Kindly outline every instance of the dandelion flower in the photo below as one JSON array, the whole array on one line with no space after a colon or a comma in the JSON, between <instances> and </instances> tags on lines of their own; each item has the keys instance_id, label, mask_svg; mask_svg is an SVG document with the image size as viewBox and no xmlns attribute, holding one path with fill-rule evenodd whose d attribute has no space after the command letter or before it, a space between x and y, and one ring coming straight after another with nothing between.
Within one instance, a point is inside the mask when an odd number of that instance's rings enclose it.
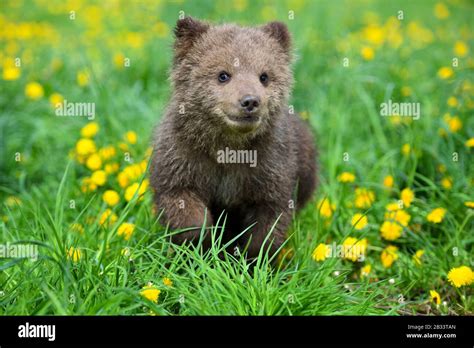
<instances>
[{"instance_id":1,"label":"dandelion flower","mask_svg":"<svg viewBox=\"0 0 474 348\"><path fill-rule=\"evenodd\" d=\"M102 165L102 161L99 155L95 153L91 155L90 156L86 161L86 165L90 170L94 171L100 169Z\"/></svg>"},{"instance_id":2,"label":"dandelion flower","mask_svg":"<svg viewBox=\"0 0 474 348\"><path fill-rule=\"evenodd\" d=\"M25 94L29 99L33 100L37 100L43 97L44 93L44 90L42 85L37 82L31 82L26 85L25 90Z\"/></svg>"},{"instance_id":3,"label":"dandelion flower","mask_svg":"<svg viewBox=\"0 0 474 348\"><path fill-rule=\"evenodd\" d=\"M99 186L103 186L106 183L107 179L107 175L105 171L103 170L97 170L92 173L91 178L92 182Z\"/></svg>"},{"instance_id":4,"label":"dandelion flower","mask_svg":"<svg viewBox=\"0 0 474 348\"><path fill-rule=\"evenodd\" d=\"M70 228L71 230L79 233L79 234L83 234L84 232L84 227L79 223L75 223L71 224Z\"/></svg>"},{"instance_id":5,"label":"dandelion flower","mask_svg":"<svg viewBox=\"0 0 474 348\"><path fill-rule=\"evenodd\" d=\"M113 163L109 163L104 166L104 169L107 174L111 174L116 173L119 169L119 164L115 162Z\"/></svg>"},{"instance_id":6,"label":"dandelion flower","mask_svg":"<svg viewBox=\"0 0 474 348\"><path fill-rule=\"evenodd\" d=\"M443 67L438 70L438 77L442 79L447 79L451 78L454 74L454 72L452 68L448 67Z\"/></svg>"},{"instance_id":7,"label":"dandelion flower","mask_svg":"<svg viewBox=\"0 0 474 348\"><path fill-rule=\"evenodd\" d=\"M466 43L462 41L456 41L454 47L454 52L456 55L457 56L462 58L463 57L467 56L469 49Z\"/></svg>"},{"instance_id":8,"label":"dandelion flower","mask_svg":"<svg viewBox=\"0 0 474 348\"><path fill-rule=\"evenodd\" d=\"M102 197L103 201L109 206L114 206L118 204L120 200L120 196L119 195L116 191L112 190L109 190L105 191Z\"/></svg>"},{"instance_id":9,"label":"dandelion flower","mask_svg":"<svg viewBox=\"0 0 474 348\"><path fill-rule=\"evenodd\" d=\"M453 108L457 106L458 104L458 102L456 98L452 96L448 98L447 102L448 106L453 107Z\"/></svg>"},{"instance_id":10,"label":"dandelion flower","mask_svg":"<svg viewBox=\"0 0 474 348\"><path fill-rule=\"evenodd\" d=\"M438 292L434 290L430 290L430 300L437 305L439 305L441 302L441 298Z\"/></svg>"},{"instance_id":11,"label":"dandelion flower","mask_svg":"<svg viewBox=\"0 0 474 348\"><path fill-rule=\"evenodd\" d=\"M445 114L443 118L449 129L452 133L455 133L459 131L462 127L463 126L462 122L458 116L452 116L448 113L446 114Z\"/></svg>"},{"instance_id":12,"label":"dandelion flower","mask_svg":"<svg viewBox=\"0 0 474 348\"><path fill-rule=\"evenodd\" d=\"M429 222L438 223L442 222L446 213L446 209L442 208L439 207L434 209L427 215L427 219Z\"/></svg>"},{"instance_id":13,"label":"dandelion flower","mask_svg":"<svg viewBox=\"0 0 474 348\"><path fill-rule=\"evenodd\" d=\"M406 188L401 191L400 197L403 202L405 207L410 207L410 206L413 201L415 196L413 191L409 188Z\"/></svg>"},{"instance_id":14,"label":"dandelion flower","mask_svg":"<svg viewBox=\"0 0 474 348\"><path fill-rule=\"evenodd\" d=\"M470 148L474 147L474 137L473 137L469 139L465 142L465 146L469 148Z\"/></svg>"},{"instance_id":15,"label":"dandelion flower","mask_svg":"<svg viewBox=\"0 0 474 348\"><path fill-rule=\"evenodd\" d=\"M350 260L354 262L358 260L361 261L364 259L368 244L368 242L366 238L359 240L353 237L348 237L343 241L344 258Z\"/></svg>"},{"instance_id":16,"label":"dandelion flower","mask_svg":"<svg viewBox=\"0 0 474 348\"><path fill-rule=\"evenodd\" d=\"M404 145L403 143L403 147L402 145L401 151L404 156L408 156L410 153L411 152L411 148L410 144L406 143Z\"/></svg>"},{"instance_id":17,"label":"dandelion flower","mask_svg":"<svg viewBox=\"0 0 474 348\"><path fill-rule=\"evenodd\" d=\"M355 178L355 175L349 172L342 172L338 177L338 181L342 183L350 183L354 182Z\"/></svg>"},{"instance_id":18,"label":"dandelion flower","mask_svg":"<svg viewBox=\"0 0 474 348\"><path fill-rule=\"evenodd\" d=\"M361 268L360 273L361 277L366 277L370 274L371 270L371 266L372 265L369 264L365 265L365 266Z\"/></svg>"},{"instance_id":19,"label":"dandelion flower","mask_svg":"<svg viewBox=\"0 0 474 348\"><path fill-rule=\"evenodd\" d=\"M87 86L89 84L90 80L89 72L86 70L82 70L78 72L76 77L78 85L81 87Z\"/></svg>"},{"instance_id":20,"label":"dandelion flower","mask_svg":"<svg viewBox=\"0 0 474 348\"><path fill-rule=\"evenodd\" d=\"M90 177L85 177L82 179L81 186L81 191L85 193L94 191L97 189L97 185L94 183Z\"/></svg>"},{"instance_id":21,"label":"dandelion flower","mask_svg":"<svg viewBox=\"0 0 474 348\"><path fill-rule=\"evenodd\" d=\"M474 201L468 201L464 203L465 206L469 208L474 209Z\"/></svg>"},{"instance_id":22,"label":"dandelion flower","mask_svg":"<svg viewBox=\"0 0 474 348\"><path fill-rule=\"evenodd\" d=\"M395 222L399 224L404 227L407 227L411 219L411 217L407 212L402 209L399 209L395 210L386 212L384 216L385 220Z\"/></svg>"},{"instance_id":23,"label":"dandelion flower","mask_svg":"<svg viewBox=\"0 0 474 348\"><path fill-rule=\"evenodd\" d=\"M364 188L357 188L355 191L355 196L356 194L355 201L355 206L358 208L365 209L370 207L375 200L375 196L374 192Z\"/></svg>"},{"instance_id":24,"label":"dandelion flower","mask_svg":"<svg viewBox=\"0 0 474 348\"><path fill-rule=\"evenodd\" d=\"M452 183L452 178L450 177L444 177L441 181L441 183L442 187L448 190L451 189L453 184Z\"/></svg>"},{"instance_id":25,"label":"dandelion flower","mask_svg":"<svg viewBox=\"0 0 474 348\"><path fill-rule=\"evenodd\" d=\"M163 284L168 287L171 287L173 284L172 280L170 278L166 277L164 277L163 280Z\"/></svg>"},{"instance_id":26,"label":"dandelion flower","mask_svg":"<svg viewBox=\"0 0 474 348\"><path fill-rule=\"evenodd\" d=\"M447 277L448 277L449 282L454 286L458 288L462 286L469 285L473 283L474 281L474 273L469 266L462 266L457 268L452 268L449 272Z\"/></svg>"},{"instance_id":27,"label":"dandelion flower","mask_svg":"<svg viewBox=\"0 0 474 348\"><path fill-rule=\"evenodd\" d=\"M141 200L144 193L145 193L148 186L148 180L143 180L142 184L136 183L133 184L128 187L125 191L124 197L127 202L131 201L136 194L138 195L139 199L140 200Z\"/></svg>"},{"instance_id":28,"label":"dandelion flower","mask_svg":"<svg viewBox=\"0 0 474 348\"><path fill-rule=\"evenodd\" d=\"M157 303L158 301L159 296L161 292L158 288L157 290L151 283L146 286L140 291L140 295L152 302Z\"/></svg>"},{"instance_id":29,"label":"dandelion flower","mask_svg":"<svg viewBox=\"0 0 474 348\"><path fill-rule=\"evenodd\" d=\"M384 178L383 183L383 185L387 188L392 188L394 184L394 180L393 176L389 175L388 175Z\"/></svg>"},{"instance_id":30,"label":"dandelion flower","mask_svg":"<svg viewBox=\"0 0 474 348\"><path fill-rule=\"evenodd\" d=\"M442 3L440 2L436 4L434 8L434 13L437 19L447 19L445 18L449 17L450 13L447 7Z\"/></svg>"},{"instance_id":31,"label":"dandelion flower","mask_svg":"<svg viewBox=\"0 0 474 348\"><path fill-rule=\"evenodd\" d=\"M99 223L102 226L106 224L109 226L114 224L117 220L118 218L116 214L110 209L106 209L102 215L100 216Z\"/></svg>"},{"instance_id":32,"label":"dandelion flower","mask_svg":"<svg viewBox=\"0 0 474 348\"><path fill-rule=\"evenodd\" d=\"M97 134L99 130L99 126L97 122L90 122L83 127L80 132L82 137L85 138L91 138L95 136Z\"/></svg>"},{"instance_id":33,"label":"dandelion flower","mask_svg":"<svg viewBox=\"0 0 474 348\"><path fill-rule=\"evenodd\" d=\"M21 71L18 67L14 66L10 67L5 67L3 70L3 74L2 76L3 80L8 81L12 81L16 80L20 77L21 73Z\"/></svg>"},{"instance_id":34,"label":"dandelion flower","mask_svg":"<svg viewBox=\"0 0 474 348\"><path fill-rule=\"evenodd\" d=\"M322 261L329 257L330 253L330 247L327 245L323 243L320 243L314 250L312 254L312 257L314 261Z\"/></svg>"},{"instance_id":35,"label":"dandelion flower","mask_svg":"<svg viewBox=\"0 0 474 348\"><path fill-rule=\"evenodd\" d=\"M382 265L386 268L390 268L392 265L398 258L399 257L397 252L398 248L395 246L389 245L391 246L387 246L382 252L381 255L381 259Z\"/></svg>"},{"instance_id":36,"label":"dandelion flower","mask_svg":"<svg viewBox=\"0 0 474 348\"><path fill-rule=\"evenodd\" d=\"M336 208L336 206L330 202L328 198L323 198L325 199L320 200L318 204L317 205L320 215L326 218L330 218L335 210Z\"/></svg>"},{"instance_id":37,"label":"dandelion flower","mask_svg":"<svg viewBox=\"0 0 474 348\"><path fill-rule=\"evenodd\" d=\"M132 131L128 131L125 135L125 140L129 143L133 145L134 144L136 144L137 140L137 136L136 132Z\"/></svg>"},{"instance_id":38,"label":"dandelion flower","mask_svg":"<svg viewBox=\"0 0 474 348\"><path fill-rule=\"evenodd\" d=\"M401 236L403 228L397 222L391 221L384 221L380 229L381 234L384 239L391 241L398 239Z\"/></svg>"},{"instance_id":39,"label":"dandelion flower","mask_svg":"<svg viewBox=\"0 0 474 348\"><path fill-rule=\"evenodd\" d=\"M355 230L360 230L364 228L368 225L368 220L367 216L359 213L355 213L351 220L352 227L353 226Z\"/></svg>"},{"instance_id":40,"label":"dandelion flower","mask_svg":"<svg viewBox=\"0 0 474 348\"><path fill-rule=\"evenodd\" d=\"M366 46L362 48L360 52L364 60L369 61L374 59L375 55L374 49L370 47Z\"/></svg>"},{"instance_id":41,"label":"dandelion flower","mask_svg":"<svg viewBox=\"0 0 474 348\"><path fill-rule=\"evenodd\" d=\"M135 229L135 225L131 223L122 223L119 227L117 231L117 234L120 236L124 236L122 237L126 240L129 240L131 237Z\"/></svg>"},{"instance_id":42,"label":"dandelion flower","mask_svg":"<svg viewBox=\"0 0 474 348\"><path fill-rule=\"evenodd\" d=\"M81 156L87 156L95 152L96 152L96 146L93 140L89 139L86 139L82 138L84 139L79 139L79 140L76 144L76 153Z\"/></svg>"}]
</instances>

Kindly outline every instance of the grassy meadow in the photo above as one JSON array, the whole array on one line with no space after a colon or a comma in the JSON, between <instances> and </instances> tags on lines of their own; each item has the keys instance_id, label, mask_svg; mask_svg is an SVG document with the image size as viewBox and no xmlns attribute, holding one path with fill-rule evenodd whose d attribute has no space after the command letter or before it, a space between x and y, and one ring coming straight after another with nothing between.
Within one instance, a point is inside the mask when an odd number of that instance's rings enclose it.
<instances>
[{"instance_id":1,"label":"grassy meadow","mask_svg":"<svg viewBox=\"0 0 474 348\"><path fill-rule=\"evenodd\" d=\"M420 315L473 315L474 249L474 58L474 4L469 1L315 1L305 0L257 1L165 1L7 0L0 4L0 313L4 315ZM215 246L205 254L198 248L170 245L169 232L157 222L147 177L151 133L169 98L170 86L167 78L172 58L173 26L181 14L209 21L257 25L274 20L286 22L293 36L295 85L290 102L311 127L319 147L320 185L311 203L295 217L275 267L271 266L264 250L254 266L238 254L217 255L226 247L220 241L225 215L214 229ZM419 117L381 114L381 104L388 101L419 105ZM69 102L94 104L96 116L57 116L58 106ZM38 253L34 258L21 258L11 254L25 244Z\"/></svg>"}]
</instances>

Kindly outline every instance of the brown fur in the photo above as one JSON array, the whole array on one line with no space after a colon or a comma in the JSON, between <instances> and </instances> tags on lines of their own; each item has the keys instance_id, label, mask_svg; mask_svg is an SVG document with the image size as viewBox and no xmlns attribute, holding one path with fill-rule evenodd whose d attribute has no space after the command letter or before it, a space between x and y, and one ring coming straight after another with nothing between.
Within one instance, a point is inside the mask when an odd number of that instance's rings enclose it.
<instances>
[{"instance_id":1,"label":"brown fur","mask_svg":"<svg viewBox=\"0 0 474 348\"><path fill-rule=\"evenodd\" d=\"M292 59L290 34L285 24L273 22L261 27L240 27L228 24L213 26L188 17L178 21L175 31L175 54L171 75L173 95L155 135L151 174L151 183L155 193L155 203L158 209L163 211L162 222L173 229L196 228L173 236L173 242L198 241L202 225L212 226L223 211L227 213L228 222L224 239L230 239L249 226L255 224L238 242L241 247L248 246L248 257L256 257L268 233L276 220L280 216L269 242L272 253L282 245L293 211L291 201L296 200L297 208L301 207L310 199L316 184L316 155L312 137L305 124L295 115L288 112L288 100L293 81L290 65ZM258 163L255 168L246 164L226 164L217 162L217 151L227 148L238 150L257 150ZM257 121L248 123L240 121L248 114L242 111L240 101L245 94L259 97L260 105L255 113ZM230 82L220 83L217 78L222 70L231 74ZM268 85L264 85L259 79L263 71L269 75ZM205 238L205 246L210 246L208 233Z\"/></svg>"}]
</instances>

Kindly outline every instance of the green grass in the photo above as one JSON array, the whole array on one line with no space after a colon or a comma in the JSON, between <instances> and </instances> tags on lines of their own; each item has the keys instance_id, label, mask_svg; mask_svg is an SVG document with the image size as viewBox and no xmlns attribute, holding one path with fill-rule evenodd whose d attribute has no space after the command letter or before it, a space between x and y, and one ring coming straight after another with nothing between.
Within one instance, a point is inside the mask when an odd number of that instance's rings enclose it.
<instances>
[{"instance_id":1,"label":"green grass","mask_svg":"<svg viewBox=\"0 0 474 348\"><path fill-rule=\"evenodd\" d=\"M467 1L445 2L451 15L441 20L434 15L435 1L418 2L288 1L249 3L242 10L223 1L141 3L123 3L119 9L96 2L78 2L75 21L68 18L72 9L58 3L16 7L13 1L2 5L0 23L25 24L32 37L20 38L22 31L0 30L1 60L4 72L9 58L22 57L21 76L14 81L0 81L0 243L37 244L39 260L0 258L0 313L8 315L32 314L235 315L326 315L473 314L472 285L455 288L447 280L449 269L464 265L473 268L474 214L464 203L474 200L473 155L465 142L474 136L473 33L472 4ZM216 241L209 251L169 244L169 231L159 224L152 208L151 192L127 202L114 174L109 176L104 187L88 193L81 192L81 182L91 171L68 155L80 137L80 129L89 121L84 117L56 117L48 99L52 93L59 93L69 101L96 102L96 121L101 127L95 138L98 147L118 144L129 129L138 133L138 143L129 147L133 164L145 159L153 125L157 123L171 93L167 75L171 59L172 29L180 10L199 18L217 22L233 21L243 24L258 24L276 18L287 23L292 33L297 56L294 66L296 83L290 103L309 121L320 151L320 186L311 203L293 219L287 242L275 267L271 267L264 250L256 265L250 265L243 257L224 253L219 236L226 223L223 216L212 232ZM404 210L412 217L400 238L389 242L380 236L386 205L397 201L405 186L415 191L415 201ZM317 262L310 257L318 243L341 243L349 236L369 240L364 263L335 258ZM379 114L379 104L386 100L421 103L421 119L397 124ZM397 30L404 40L395 48L384 31L385 42L379 44L363 38L368 23L387 29L387 19L401 11L406 15ZM98 219L107 207L101 198L106 187L118 191L122 199L114 209L119 221L109 226L101 226ZM463 41L470 49L450 78L441 80L437 74L440 67L451 66L455 41ZM371 189L376 197L368 208L354 207L356 187ZM381 265L381 253L388 245L398 246L398 258L389 269ZM37 81L44 87L44 96L35 101L25 97L24 88L28 82ZM161 291L157 303L145 299L139 292L150 282ZM122 222L135 223L136 229L128 242L116 232ZM441 224L426 221L428 213L439 206L448 210ZM368 227L357 231L350 226L354 213L367 214ZM336 206L329 218L318 212L318 202L325 197ZM442 115L458 116L463 126L455 132L450 131ZM117 68L113 59L119 52L131 60L130 68ZM76 73L88 69L91 83L81 87L76 83ZM336 178L344 171L356 174L355 183L341 183ZM430 304L429 290L436 290L447 305ZM375 58L365 61L359 52L364 47L374 48ZM71 246L82 251L77 263L66 256ZM128 164L120 150L114 159L122 171ZM369 277L360 277L360 268L370 263L372 268ZM393 189L382 186L385 175L394 176ZM416 265L412 258L417 250L424 250L421 265ZM431 40L419 41L429 35L409 24L414 22L431 33ZM443 187L442 178L451 177L452 188ZM446 100L454 95L459 105L450 107ZM73 223L83 226L83 234L71 229ZM407 156L401 150L405 143L412 147ZM158 20L169 29L153 29ZM144 41L137 44L131 33L137 33ZM295 11L295 20L288 20L288 10ZM403 95L403 87L411 87L411 94ZM49 26L31 29L34 22ZM164 277L173 281L170 287L163 283ZM349 67L343 66L343 58L349 58ZM444 128L446 136L438 134Z\"/></svg>"}]
</instances>

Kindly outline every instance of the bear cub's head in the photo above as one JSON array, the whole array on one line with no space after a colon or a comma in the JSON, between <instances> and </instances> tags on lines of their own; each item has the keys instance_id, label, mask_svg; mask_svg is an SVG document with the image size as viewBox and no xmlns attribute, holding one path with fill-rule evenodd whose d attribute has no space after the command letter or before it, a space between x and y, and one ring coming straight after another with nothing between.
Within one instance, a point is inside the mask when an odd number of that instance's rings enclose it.
<instances>
[{"instance_id":1,"label":"bear cub's head","mask_svg":"<svg viewBox=\"0 0 474 348\"><path fill-rule=\"evenodd\" d=\"M184 106L187 122L196 122L196 131L204 124L230 136L247 136L262 133L271 128L286 106L293 80L290 66L292 60L291 41L289 32L285 24L278 22L272 22L259 27L241 27L233 24L213 25L187 17L178 21L175 29L174 60L171 76L174 87L174 96L178 104Z\"/></svg>"}]
</instances>

